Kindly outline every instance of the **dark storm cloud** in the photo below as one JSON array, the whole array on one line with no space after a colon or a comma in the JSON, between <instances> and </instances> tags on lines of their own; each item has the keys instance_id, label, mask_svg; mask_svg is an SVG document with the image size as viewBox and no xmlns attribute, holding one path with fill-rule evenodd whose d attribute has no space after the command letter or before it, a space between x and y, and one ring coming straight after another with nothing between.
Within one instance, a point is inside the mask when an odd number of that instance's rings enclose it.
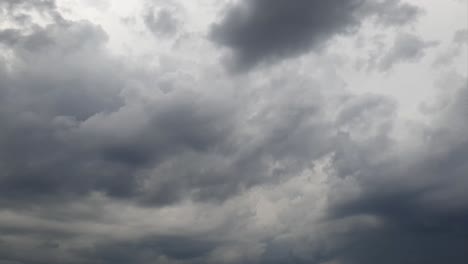
<instances>
[{"instance_id":1,"label":"dark storm cloud","mask_svg":"<svg viewBox=\"0 0 468 264\"><path fill-rule=\"evenodd\" d=\"M81 253L85 256L89 256L89 261L99 261L103 263L114 263L118 264L133 263L140 264L153 262L156 260L171 259L174 261L189 261L193 263L203 263L203 258L220 243L217 241L211 241L205 238L195 236L191 237L162 236L146 238L142 240L133 242L127 241L119 243L103 244L97 245L93 248Z\"/></svg>"},{"instance_id":2,"label":"dark storm cloud","mask_svg":"<svg viewBox=\"0 0 468 264\"><path fill-rule=\"evenodd\" d=\"M110 54L107 45L108 37L102 28L87 21L70 21L56 16L50 24L30 26L33 21L0 31L0 52L6 51L10 56L0 58L0 263L44 264L147 263L179 264L232 263L262 264L283 263L357 264L378 263L466 263L468 197L466 193L468 165L467 82L443 82L453 91L449 100L434 110L427 125L403 126L412 135L410 142L398 142L391 136L398 119L397 103L386 96L368 94L352 95L336 87L331 77L323 84L304 75L278 72L261 77L262 81L227 79L236 86L233 94L210 78L205 84L191 78L187 90L179 77L160 81L163 71L148 75L143 68ZM270 36L274 30L264 32L275 44L260 40L257 47L248 41L230 46L237 51L242 64L251 66L260 61L297 55L325 41L337 32L346 32L359 25L357 15L374 16L385 26L406 24L417 12L415 8L397 1L378 2L390 12L405 10L400 16L384 16L384 10L364 1L296 1L296 8L281 2L268 2L253 1L242 10L235 6L218 29L232 25L235 40L253 37L284 19L293 19L284 26L293 32L278 31L296 42L288 44L283 38ZM418 58L428 43L407 35L392 48L391 64ZM45 10L33 1L7 1L10 6ZM314 189L326 184L326 190L313 200L301 187ZM325 180L312 172L324 161ZM139 93L138 87L152 89L150 95ZM173 88L158 93L162 82ZM315 205L325 196L324 208ZM54 13L54 5L48 4L46 9ZM307 15L317 13L320 21ZM220 89L223 97L214 96Z\"/></svg>"},{"instance_id":3,"label":"dark storm cloud","mask_svg":"<svg viewBox=\"0 0 468 264\"><path fill-rule=\"evenodd\" d=\"M211 37L216 43L230 48L233 53L233 67L238 70L246 70L261 62L278 60L289 57L294 57L307 52L313 48L319 49L325 46L328 40L337 35L349 33L357 30L364 19L371 16L377 17L377 21L385 25L406 23L411 20L419 13L417 8L410 5L391 0L379 2L360 0L347 1L343 0L323 1L296 0L292 1L280 0L271 1L265 0L256 0L254 1L242 1L227 10L225 16L219 23L214 25L211 31Z\"/></svg>"},{"instance_id":4,"label":"dark storm cloud","mask_svg":"<svg viewBox=\"0 0 468 264\"><path fill-rule=\"evenodd\" d=\"M87 155L76 150L59 135L67 130L68 123L78 122L84 120L97 113L117 109L122 102L113 87L119 87L121 80L108 77L114 72L122 70L119 65L112 66L111 58L100 52L107 37L101 29L87 22L61 22L42 28L38 27L32 32L17 32L15 41L8 43L7 47L15 56L15 60L7 63L9 70L3 67L0 88L2 95L1 115L2 125L1 141L2 149L0 156L2 160L1 184L2 196L8 198L20 197L28 199L29 195L58 193L72 191L83 192L91 182L100 181L96 174L102 174L103 178L109 177L118 166L113 166L98 171L90 168L99 164L89 164L86 168L97 171L87 179L81 177L85 172L82 164L90 162L82 160ZM90 71L85 58L94 62L94 69Z\"/></svg>"},{"instance_id":5,"label":"dark storm cloud","mask_svg":"<svg viewBox=\"0 0 468 264\"><path fill-rule=\"evenodd\" d=\"M83 194L95 190L100 190L119 197L131 195L137 189L135 174L173 155L187 151L202 152L208 151L228 134L228 123L224 122L226 111L202 105L209 102L191 100L188 94L169 96L157 106L147 105L146 109L141 109L139 104L125 105L119 93L125 89L127 80L134 78L125 66L109 57L103 49L106 37L100 28L85 22L68 22L63 24L54 24L25 35L19 35L16 41L9 46L16 56L17 62L11 66L13 71L2 71L1 91L2 97L2 165L1 190L5 198L47 196L74 194ZM129 129L128 117L145 122ZM94 63L88 66L86 58Z\"/></svg>"},{"instance_id":6,"label":"dark storm cloud","mask_svg":"<svg viewBox=\"0 0 468 264\"><path fill-rule=\"evenodd\" d=\"M88 23L79 23L54 24L34 32L18 36L17 40L9 46L16 56L18 63L10 66L15 70L2 72L3 77L0 84L3 95L2 102L2 166L1 186L4 197L13 198L17 196L27 199L28 195L59 193L63 191L83 191L89 183L79 175L85 173L82 169L83 156L57 135L66 130L67 123L61 124L61 120L84 120L99 112L117 108L121 103L121 99L115 96L115 90L102 90L94 92L95 87L118 85L118 80L109 79L111 72L119 69L108 64L110 59L103 56L95 56L94 52L99 52L100 46L105 39L105 34L98 28ZM83 59L92 57L95 63L94 71L89 71ZM113 174L110 166L109 170L103 169L101 174ZM93 181L99 177L94 173L88 177ZM76 60L80 56L80 61Z\"/></svg>"},{"instance_id":7,"label":"dark storm cloud","mask_svg":"<svg viewBox=\"0 0 468 264\"><path fill-rule=\"evenodd\" d=\"M272 104L259 110L253 117L247 110L257 107L257 99L250 96L225 100L214 99L207 95L176 89L166 93L160 93L155 100L132 94L133 89L139 85L158 88L142 69L136 69L108 53L106 46L108 37L102 28L86 21L71 21L61 19L47 25L4 30L0 35L2 48L11 54L10 59L1 61L0 72L0 191L0 238L8 246L0 247L0 260L16 261L27 264L44 263L115 263L119 259L143 264L166 259L168 263L207 263L207 256L223 245L222 239L203 240L186 233L177 237L165 236L140 236L120 239L108 238L101 242L94 233L83 229L81 221L101 221L98 207L85 214L69 212L65 208L97 192L117 202L122 201L157 208L176 204L185 199L219 204L247 189L265 182L275 182L310 166L311 161L327 154L328 129L320 110L322 103L315 91L301 87L296 90L275 89L287 84L275 79L265 89L278 92L268 99ZM271 171L271 164L281 164L281 168ZM299 100L300 95L314 99L309 101ZM247 115L253 119L244 124ZM54 212L52 207L64 207ZM63 227L69 222L73 228ZM114 220L107 220L103 225L107 225ZM251 135L250 129L259 131Z\"/></svg>"},{"instance_id":8,"label":"dark storm cloud","mask_svg":"<svg viewBox=\"0 0 468 264\"><path fill-rule=\"evenodd\" d=\"M250 113L235 112L237 100L215 100L206 95L197 95L192 92L175 91L160 95L159 99L153 101L142 98L131 99L127 92L136 83L152 86L141 69L135 69L110 55L106 50L107 35L100 27L85 21L72 22L62 19L43 27L36 25L33 30L7 29L2 32L0 42L13 55L13 59L3 64L0 73L1 112L0 117L3 124L1 139L1 195L5 201L68 198L83 196L94 191L101 191L111 196L139 201L149 204L168 205L188 197L198 200L223 201L244 189L274 178L280 178L309 165L310 160L325 154L328 137L324 131L328 129L318 110L322 104L318 101L296 102L295 97L278 99L277 104L259 112L252 124L262 133L262 137L246 137L237 119ZM278 162L291 163L270 177L270 164ZM241 99L244 104L254 108L256 101ZM303 143L303 137L310 137L308 145ZM283 150L295 147L294 154ZM306 94L306 90L297 90L298 94ZM288 104L296 104L293 109Z\"/></svg>"},{"instance_id":9,"label":"dark storm cloud","mask_svg":"<svg viewBox=\"0 0 468 264\"><path fill-rule=\"evenodd\" d=\"M468 195L461 190L468 184L466 177L468 170L468 138L465 132L468 128L465 124L458 123L468 112L465 101L468 95L468 88L466 81L453 96L451 102L440 117L434 121L434 126L419 132L420 138L425 138L418 155L413 155L406 153L393 153L391 142L380 145L367 143L364 148L349 151L341 150L336 153L335 167L340 177L354 177L362 189L362 193L356 197L342 201L332 207L331 216L341 219L362 215L376 217L379 225L347 234L348 238L339 240L343 244L332 259L337 259L347 263L441 263L449 261L453 263L463 263L468 255L463 249L468 241L468 230L464 224L468 219ZM391 153L386 159L379 158L382 152ZM353 145L348 141L347 146Z\"/></svg>"}]
</instances>

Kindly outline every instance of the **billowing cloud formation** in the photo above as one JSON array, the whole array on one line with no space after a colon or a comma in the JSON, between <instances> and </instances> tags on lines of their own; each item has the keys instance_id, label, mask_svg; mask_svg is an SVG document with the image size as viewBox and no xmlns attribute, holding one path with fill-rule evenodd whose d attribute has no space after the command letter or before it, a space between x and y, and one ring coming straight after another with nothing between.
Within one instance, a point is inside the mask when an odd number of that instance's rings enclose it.
<instances>
[{"instance_id":1,"label":"billowing cloud formation","mask_svg":"<svg viewBox=\"0 0 468 264\"><path fill-rule=\"evenodd\" d=\"M463 223L468 220L466 210L468 203L468 196L461 191L460 186L466 186L468 139L464 134L467 129L465 125L457 124L467 112L466 104L461 102L466 100L468 88L466 81L456 90L451 101L445 108L432 126L418 129L412 142L421 141L415 146L396 151L391 145L392 141L376 145L367 145L365 152L352 152L346 149L336 154L337 173L343 176L351 175L357 180L362 192L354 198L340 202L332 210L332 215L343 218L359 215L368 215L378 219L379 225L370 229L355 232L352 238L345 242L347 247L355 243L360 243L359 247L370 249L373 253L356 250L345 249L343 253L343 261L347 263L373 263L382 261L381 256L386 255L384 263L410 263L409 259L418 263L440 263L449 259L454 263L462 263L466 255L462 249L466 239L463 234L468 233ZM375 152L387 152L388 157L378 162Z\"/></svg>"},{"instance_id":2,"label":"billowing cloud formation","mask_svg":"<svg viewBox=\"0 0 468 264\"><path fill-rule=\"evenodd\" d=\"M393 0L376 2L363 0L357 0L347 1L343 0L323 1L293 0L295 1L279 0L272 1L266 0L257 0L253 1L243 1L228 10L220 23L214 25L211 34L214 41L231 49L234 57L233 65L237 70L248 69L260 62L271 61L300 55L307 52L312 48L323 48L331 38L337 35L349 33L357 30L365 18L376 17L379 22L385 25L403 24L412 20L420 12L416 7Z\"/></svg>"},{"instance_id":3,"label":"billowing cloud formation","mask_svg":"<svg viewBox=\"0 0 468 264\"><path fill-rule=\"evenodd\" d=\"M288 127L301 125L302 133L322 128L322 123L300 124L303 119L315 114L321 103L314 101L312 105L297 106L284 114L280 111L290 103L281 102L274 108L268 104L258 115L257 122L251 121L263 135L261 139L248 135L247 128L241 125L237 119L251 113L233 112L237 102L236 98L217 98L210 94L197 91L193 87L145 98L135 90L138 85L147 86L151 81L132 68L113 58L105 51L104 46L107 38L102 29L87 22L60 21L43 27L38 27L33 32L9 31L13 37L3 39L7 49L15 55L9 67L2 72L2 112L9 115L2 117L6 128L4 138L4 175L2 179L2 195L9 199L30 195L35 198L59 195L81 195L94 191L101 191L116 197L139 197L143 202L167 204L192 195L200 199L224 199L241 189L258 183L269 177L270 164L291 158L280 148L301 143L289 138L285 143L276 141L289 133ZM324 150L316 149L311 154L321 155ZM303 147L305 152L292 155L308 154L309 150ZM288 124L281 123L283 118L288 119ZM292 159L300 163L299 156ZM91 66L86 61L94 61Z\"/></svg>"},{"instance_id":4,"label":"billowing cloud formation","mask_svg":"<svg viewBox=\"0 0 468 264\"><path fill-rule=\"evenodd\" d=\"M170 264L233 263L269 264L274 263L368 264L375 263L462 263L466 262L468 196L465 191L467 186L468 134L467 116L468 84L466 76L453 72L443 82L443 89L423 120L408 121L400 116L398 99L377 93L352 93L336 69L343 62L324 57L251 72L247 75L235 76L225 72L199 49L203 41L193 36L180 39L172 54L158 54L158 64L116 54L109 48L111 39L105 28L89 21L67 19L52 1L3 1L0 6L9 21L0 30L0 263L42 264L87 263L166 263ZM378 16L378 27L408 23L418 9L399 1L359 2L312 3L327 15L310 32L307 18L299 16L297 22L303 33L318 33L319 41L295 36L292 40L309 43L293 46L278 45L273 48L258 39L260 54L253 60L278 59L298 54L315 45L326 45L326 39L338 32L344 32L360 24L354 15ZM432 49L417 35L399 35L386 57L395 68L399 62L418 59ZM284 3L275 2L271 11L256 10L266 3L255 1L245 7L262 17L243 21L255 24L263 21L259 32L263 34L268 25L274 26L278 12L304 12ZM326 19L335 12L344 16L335 23ZM186 48L202 58L195 61L184 53ZM352 12L344 13L340 8L348 5ZM234 18L234 11L229 11L227 21ZM463 33L455 33L455 39L463 39ZM143 15L140 21L144 26L148 18ZM240 55L245 47L236 46Z\"/></svg>"}]
</instances>

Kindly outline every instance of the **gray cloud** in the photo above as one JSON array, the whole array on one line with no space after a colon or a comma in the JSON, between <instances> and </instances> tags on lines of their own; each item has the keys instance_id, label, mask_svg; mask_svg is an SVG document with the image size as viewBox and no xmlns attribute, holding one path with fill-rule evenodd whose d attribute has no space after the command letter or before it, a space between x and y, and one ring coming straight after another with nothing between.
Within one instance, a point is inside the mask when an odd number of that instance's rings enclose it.
<instances>
[{"instance_id":1,"label":"gray cloud","mask_svg":"<svg viewBox=\"0 0 468 264\"><path fill-rule=\"evenodd\" d=\"M0 263L42 264L81 263L162 263L173 264L236 263L259 264L284 263L356 264L379 263L464 263L466 259L468 197L465 191L468 153L467 114L468 87L466 80L443 83L453 91L432 114L426 124L399 123L397 102L386 96L371 94L351 95L331 72L324 82L291 69L238 78L214 72L207 77L191 78L162 66L149 74L144 67L110 54L107 45L108 37L103 29L87 21L71 21L57 16L47 26L33 25L33 21L0 31L0 52L8 51L9 57L0 57L0 257ZM333 32L343 32L360 23L340 9L334 9L335 2L310 4L323 7L327 18L334 10L345 17L337 22L322 20L323 32L318 26L311 31L302 27L310 22L300 10L285 10L286 16L299 11L300 34L320 32L318 42L293 35L293 39L310 43L297 46L257 44L268 49L247 63L256 63L272 56L283 58L304 52L308 45L318 45ZM406 34L392 48L391 64L418 58L428 43ZM359 6L355 12L371 13L387 26L405 24L413 17L414 7L401 4L408 12L400 17L389 17ZM399 125L411 136L402 140L392 135ZM270 15L275 18L285 5L275 1ZM254 15L266 3L258 1L247 6ZM384 1L390 11L400 6L399 1ZM247 23L265 23L249 17ZM49 12L55 13L54 5L48 5Z\"/></svg>"},{"instance_id":2,"label":"gray cloud","mask_svg":"<svg viewBox=\"0 0 468 264\"><path fill-rule=\"evenodd\" d=\"M221 100L183 90L161 93L159 98L149 100L139 96L133 98L125 92L134 88L135 82L145 86L151 86L151 77L142 75L142 69L133 68L114 58L105 49L107 37L101 28L88 22L74 22L63 19L44 27L36 26L34 31L9 30L0 40L15 56L9 70L3 69L0 90L2 94L1 119L5 129L2 135L2 165L1 190L5 201L47 199L65 198L85 195L94 191L101 191L111 196L139 201L148 204L168 205L189 197L200 200L223 201L240 191L271 179L269 164L295 161L276 173L278 178L308 165L309 159L326 154L326 137L317 131L326 131L326 124L316 112L321 103L317 101L297 104L295 108L288 108L294 101L277 101L278 105L263 109L252 123L262 132L262 138L246 135L237 119L250 113L238 112L237 100ZM308 133L315 136L309 142L317 144L313 150L301 142ZM297 148L297 153L287 153L282 149ZM245 103L254 106L256 102L238 98ZM275 118L270 117L271 113L277 113Z\"/></svg>"},{"instance_id":3,"label":"gray cloud","mask_svg":"<svg viewBox=\"0 0 468 264\"><path fill-rule=\"evenodd\" d=\"M26 12L37 12L40 16L44 17L48 17L56 20L60 20L61 16L56 10L56 5L55 0L39 0L35 1L21 0L2 0L0 3L0 14L6 19L10 19L19 24L23 26L29 26L33 24L31 15Z\"/></svg>"},{"instance_id":4,"label":"gray cloud","mask_svg":"<svg viewBox=\"0 0 468 264\"><path fill-rule=\"evenodd\" d=\"M42 11L46 10L49 11L53 10L56 6L54 0L40 0L36 1L18 0L3 0L0 3L1 6L9 10L13 9L17 9L21 11L28 10L35 10Z\"/></svg>"},{"instance_id":5,"label":"gray cloud","mask_svg":"<svg viewBox=\"0 0 468 264\"><path fill-rule=\"evenodd\" d=\"M384 144L366 143L363 149L344 149L336 153L335 169L340 177L352 177L356 179L362 192L354 198L346 198L331 207L331 216L343 219L358 215L375 216L380 225L348 234L351 239L345 239L338 258L347 263L409 263L413 261L420 263L440 263L449 259L454 263L462 263L466 255L461 249L466 242L466 229L462 223L466 222L468 216L465 212L468 205L468 197L460 191L460 186L467 186L465 174L468 168L465 161L468 153L468 138L460 133L468 128L463 124L459 124L459 119L467 113L466 104L462 103L466 99L468 89L466 81L462 86L458 87L450 102L431 126L414 131L416 137L422 140L421 145L417 145L417 151L411 150L407 153L396 151L391 140ZM359 244L359 247L350 247L354 244Z\"/></svg>"},{"instance_id":6,"label":"gray cloud","mask_svg":"<svg viewBox=\"0 0 468 264\"><path fill-rule=\"evenodd\" d=\"M144 21L146 25L151 32L157 36L172 35L176 33L179 26L179 22L173 15L170 11L164 9L159 11L156 16L153 12L150 12L144 16Z\"/></svg>"},{"instance_id":7,"label":"gray cloud","mask_svg":"<svg viewBox=\"0 0 468 264\"><path fill-rule=\"evenodd\" d=\"M386 1L369 1L364 8L364 12L372 14L376 17L376 22L384 26L402 26L408 23L413 22L415 18L423 12L421 9L408 3L402 2L398 0L388 0Z\"/></svg>"},{"instance_id":8,"label":"gray cloud","mask_svg":"<svg viewBox=\"0 0 468 264\"><path fill-rule=\"evenodd\" d=\"M378 66L381 71L387 71L391 69L395 64L406 62L418 62L425 55L426 51L430 48L438 45L438 42L430 41L425 41L414 35L405 33L400 33L402 34L397 35L393 45L390 49L386 55L381 58Z\"/></svg>"},{"instance_id":9,"label":"gray cloud","mask_svg":"<svg viewBox=\"0 0 468 264\"><path fill-rule=\"evenodd\" d=\"M465 45L468 41L468 29L461 29L457 31L456 31L454 35L453 40L455 43L460 44L465 43Z\"/></svg>"},{"instance_id":10,"label":"gray cloud","mask_svg":"<svg viewBox=\"0 0 468 264\"><path fill-rule=\"evenodd\" d=\"M216 43L230 48L234 56L232 64L238 70L246 70L261 62L274 61L285 58L298 56L307 52L313 48L318 49L323 48L330 39L337 35L350 33L357 30L364 19L371 16L377 17L377 21L385 25L406 23L414 18L419 12L417 8L407 4L402 4L398 1L389 1L377 2L360 0L354 1L307 1L303 0L289 1L280 0L276 1L258 0L254 1L243 1L239 4L229 8L224 17L219 23L214 25L211 31L211 37Z\"/></svg>"}]
</instances>

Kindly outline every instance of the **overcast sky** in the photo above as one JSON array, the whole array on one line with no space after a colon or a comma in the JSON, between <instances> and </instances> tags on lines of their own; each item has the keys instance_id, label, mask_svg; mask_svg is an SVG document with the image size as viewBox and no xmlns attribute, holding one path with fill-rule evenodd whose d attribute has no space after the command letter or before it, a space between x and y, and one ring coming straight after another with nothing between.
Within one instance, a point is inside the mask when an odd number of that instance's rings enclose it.
<instances>
[{"instance_id":1,"label":"overcast sky","mask_svg":"<svg viewBox=\"0 0 468 264\"><path fill-rule=\"evenodd\" d=\"M377 264L465 264L468 258L468 1L464 0L146 0L124 1L98 0L0 0L0 264Z\"/></svg>"}]
</instances>

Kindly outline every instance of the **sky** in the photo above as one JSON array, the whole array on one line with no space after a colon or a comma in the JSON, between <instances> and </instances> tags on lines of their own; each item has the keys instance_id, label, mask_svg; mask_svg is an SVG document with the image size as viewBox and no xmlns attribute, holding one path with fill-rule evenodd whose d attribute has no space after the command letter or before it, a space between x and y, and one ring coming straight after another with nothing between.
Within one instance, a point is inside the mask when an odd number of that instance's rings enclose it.
<instances>
[{"instance_id":1,"label":"sky","mask_svg":"<svg viewBox=\"0 0 468 264\"><path fill-rule=\"evenodd\" d=\"M148 0L122 1L98 0L0 0L0 264L409 264L463 264L468 258L468 70L468 2L464 0Z\"/></svg>"}]
</instances>

